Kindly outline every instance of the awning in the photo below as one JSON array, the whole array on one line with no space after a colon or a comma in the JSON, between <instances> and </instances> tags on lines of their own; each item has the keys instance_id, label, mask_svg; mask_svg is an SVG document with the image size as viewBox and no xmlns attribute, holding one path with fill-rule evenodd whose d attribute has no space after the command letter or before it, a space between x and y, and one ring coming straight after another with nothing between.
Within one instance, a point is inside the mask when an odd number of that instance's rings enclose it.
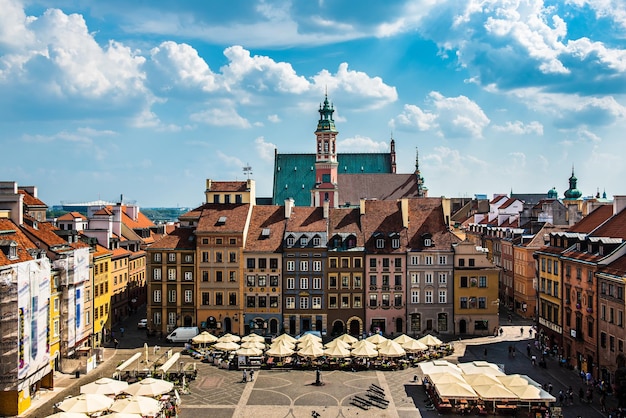
<instances>
[{"instance_id":1,"label":"awning","mask_svg":"<svg viewBox=\"0 0 626 418\"><path fill-rule=\"evenodd\" d=\"M123 371L127 368L132 365L132 363L139 359L142 355L142 353L135 353L132 357L116 368L116 371L121 372Z\"/></svg>"},{"instance_id":2,"label":"awning","mask_svg":"<svg viewBox=\"0 0 626 418\"><path fill-rule=\"evenodd\" d=\"M177 352L162 365L158 368L158 371L165 373L177 362L180 356L180 352Z\"/></svg>"}]
</instances>

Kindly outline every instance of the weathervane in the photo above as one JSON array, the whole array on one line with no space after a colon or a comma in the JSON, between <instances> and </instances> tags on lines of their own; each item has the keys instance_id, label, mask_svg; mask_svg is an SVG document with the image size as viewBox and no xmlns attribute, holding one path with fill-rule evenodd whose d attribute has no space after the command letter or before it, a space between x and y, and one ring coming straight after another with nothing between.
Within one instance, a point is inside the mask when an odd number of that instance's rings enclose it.
<instances>
[{"instance_id":1,"label":"weathervane","mask_svg":"<svg viewBox=\"0 0 626 418\"><path fill-rule=\"evenodd\" d=\"M246 166L243 167L243 171L246 176L247 174L248 179L250 179L250 175L252 175L252 167L247 163L246 162Z\"/></svg>"}]
</instances>

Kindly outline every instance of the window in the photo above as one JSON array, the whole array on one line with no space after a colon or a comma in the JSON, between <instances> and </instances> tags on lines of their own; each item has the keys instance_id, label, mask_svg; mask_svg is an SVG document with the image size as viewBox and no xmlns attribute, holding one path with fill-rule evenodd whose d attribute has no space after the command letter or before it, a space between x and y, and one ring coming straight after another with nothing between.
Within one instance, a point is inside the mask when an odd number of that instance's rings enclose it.
<instances>
[{"instance_id":1,"label":"window","mask_svg":"<svg viewBox=\"0 0 626 418\"><path fill-rule=\"evenodd\" d=\"M229 244L232 245L236 245L237 243L237 239L235 238L230 238L229 240Z\"/></svg>"},{"instance_id":2,"label":"window","mask_svg":"<svg viewBox=\"0 0 626 418\"><path fill-rule=\"evenodd\" d=\"M258 286L261 287L265 287L267 282L267 276L265 275L259 275L258 278Z\"/></svg>"},{"instance_id":3,"label":"window","mask_svg":"<svg viewBox=\"0 0 626 418\"><path fill-rule=\"evenodd\" d=\"M553 260L553 271L555 276L557 276L559 275L558 262L556 259L554 262Z\"/></svg>"},{"instance_id":4,"label":"window","mask_svg":"<svg viewBox=\"0 0 626 418\"><path fill-rule=\"evenodd\" d=\"M479 276L478 281L478 286L482 288L486 288L487 286L487 277L485 276Z\"/></svg>"},{"instance_id":5,"label":"window","mask_svg":"<svg viewBox=\"0 0 626 418\"><path fill-rule=\"evenodd\" d=\"M471 258L469 259L468 260L468 266L470 267L474 267L475 265L475 259Z\"/></svg>"},{"instance_id":6,"label":"window","mask_svg":"<svg viewBox=\"0 0 626 418\"><path fill-rule=\"evenodd\" d=\"M414 304L419 304L419 290L412 290L411 293L411 303Z\"/></svg>"},{"instance_id":7,"label":"window","mask_svg":"<svg viewBox=\"0 0 626 418\"><path fill-rule=\"evenodd\" d=\"M460 267L464 267L465 265L465 259L461 258L459 258L458 261L458 266Z\"/></svg>"},{"instance_id":8,"label":"window","mask_svg":"<svg viewBox=\"0 0 626 418\"><path fill-rule=\"evenodd\" d=\"M330 258L329 260L329 264L330 268L334 268L333 269L337 268L338 264L337 263L337 258Z\"/></svg>"},{"instance_id":9,"label":"window","mask_svg":"<svg viewBox=\"0 0 626 418\"><path fill-rule=\"evenodd\" d=\"M279 277L276 275L270 275L270 286L279 286Z\"/></svg>"},{"instance_id":10,"label":"window","mask_svg":"<svg viewBox=\"0 0 626 418\"><path fill-rule=\"evenodd\" d=\"M341 258L341 268L348 268L350 267L349 262L349 258Z\"/></svg>"},{"instance_id":11,"label":"window","mask_svg":"<svg viewBox=\"0 0 626 418\"><path fill-rule=\"evenodd\" d=\"M415 265L419 265L419 256L411 256L411 264Z\"/></svg>"},{"instance_id":12,"label":"window","mask_svg":"<svg viewBox=\"0 0 626 418\"><path fill-rule=\"evenodd\" d=\"M270 258L270 269L277 269L278 267L278 259L276 258Z\"/></svg>"},{"instance_id":13,"label":"window","mask_svg":"<svg viewBox=\"0 0 626 418\"><path fill-rule=\"evenodd\" d=\"M295 289L295 278L287 278L287 289Z\"/></svg>"},{"instance_id":14,"label":"window","mask_svg":"<svg viewBox=\"0 0 626 418\"><path fill-rule=\"evenodd\" d=\"M460 297L460 308L463 309L467 309L468 307L468 298L466 297Z\"/></svg>"},{"instance_id":15,"label":"window","mask_svg":"<svg viewBox=\"0 0 626 418\"><path fill-rule=\"evenodd\" d=\"M320 277L313 277L313 289L321 289L322 287L322 278Z\"/></svg>"},{"instance_id":16,"label":"window","mask_svg":"<svg viewBox=\"0 0 626 418\"><path fill-rule=\"evenodd\" d=\"M394 287L395 285L397 287L402 286L402 275L395 275L394 278Z\"/></svg>"},{"instance_id":17,"label":"window","mask_svg":"<svg viewBox=\"0 0 626 418\"><path fill-rule=\"evenodd\" d=\"M255 267L255 261L257 261L253 258L248 258L246 261L247 268L250 269L254 269Z\"/></svg>"},{"instance_id":18,"label":"window","mask_svg":"<svg viewBox=\"0 0 626 418\"><path fill-rule=\"evenodd\" d=\"M276 296L270 296L270 308L278 308L278 297Z\"/></svg>"},{"instance_id":19,"label":"window","mask_svg":"<svg viewBox=\"0 0 626 418\"><path fill-rule=\"evenodd\" d=\"M209 305L210 303L210 293L208 292L202 292L201 296L202 298L202 305Z\"/></svg>"},{"instance_id":20,"label":"window","mask_svg":"<svg viewBox=\"0 0 626 418\"><path fill-rule=\"evenodd\" d=\"M189 271L188 272L184 272L184 280L189 281L193 280L193 272Z\"/></svg>"},{"instance_id":21,"label":"window","mask_svg":"<svg viewBox=\"0 0 626 418\"><path fill-rule=\"evenodd\" d=\"M319 260L315 260L312 262L313 270L314 271L318 272L322 270L322 262Z\"/></svg>"},{"instance_id":22,"label":"window","mask_svg":"<svg viewBox=\"0 0 626 418\"><path fill-rule=\"evenodd\" d=\"M350 284L349 285L350 279L350 277L346 275L342 275L341 278L341 287L344 288L349 288Z\"/></svg>"},{"instance_id":23,"label":"window","mask_svg":"<svg viewBox=\"0 0 626 418\"><path fill-rule=\"evenodd\" d=\"M337 276L335 275L330 275L329 278L329 288L337 288Z\"/></svg>"},{"instance_id":24,"label":"window","mask_svg":"<svg viewBox=\"0 0 626 418\"><path fill-rule=\"evenodd\" d=\"M350 306L350 299L349 295L342 295L341 298L341 308L349 308Z\"/></svg>"},{"instance_id":25,"label":"window","mask_svg":"<svg viewBox=\"0 0 626 418\"><path fill-rule=\"evenodd\" d=\"M295 309L295 297L286 297L285 301L286 305L286 309Z\"/></svg>"},{"instance_id":26,"label":"window","mask_svg":"<svg viewBox=\"0 0 626 418\"><path fill-rule=\"evenodd\" d=\"M294 245L295 239L292 237L288 237L286 241L287 241L287 246L291 247L292 246Z\"/></svg>"},{"instance_id":27,"label":"window","mask_svg":"<svg viewBox=\"0 0 626 418\"><path fill-rule=\"evenodd\" d=\"M255 285L255 276L253 275L248 275L246 278L246 286L249 287L254 287Z\"/></svg>"},{"instance_id":28,"label":"window","mask_svg":"<svg viewBox=\"0 0 626 418\"><path fill-rule=\"evenodd\" d=\"M394 306L397 307L401 307L402 305L402 294L394 294Z\"/></svg>"},{"instance_id":29,"label":"window","mask_svg":"<svg viewBox=\"0 0 626 418\"><path fill-rule=\"evenodd\" d=\"M255 296L247 296L246 299L246 307L249 308L255 308L256 306L256 300Z\"/></svg>"},{"instance_id":30,"label":"window","mask_svg":"<svg viewBox=\"0 0 626 418\"><path fill-rule=\"evenodd\" d=\"M193 291L191 290L185 290L184 295L184 302L187 303L192 303L193 301Z\"/></svg>"},{"instance_id":31,"label":"window","mask_svg":"<svg viewBox=\"0 0 626 418\"><path fill-rule=\"evenodd\" d=\"M309 282L308 278L300 278L300 289L308 289L308 286Z\"/></svg>"},{"instance_id":32,"label":"window","mask_svg":"<svg viewBox=\"0 0 626 418\"><path fill-rule=\"evenodd\" d=\"M223 256L222 252L216 252L215 255L215 261L219 263L223 262Z\"/></svg>"},{"instance_id":33,"label":"window","mask_svg":"<svg viewBox=\"0 0 626 418\"><path fill-rule=\"evenodd\" d=\"M207 252L202 252L202 262L208 262L209 260L209 253Z\"/></svg>"},{"instance_id":34,"label":"window","mask_svg":"<svg viewBox=\"0 0 626 418\"><path fill-rule=\"evenodd\" d=\"M402 267L402 258L395 258L394 261L394 267L397 269L401 269Z\"/></svg>"},{"instance_id":35,"label":"window","mask_svg":"<svg viewBox=\"0 0 626 418\"><path fill-rule=\"evenodd\" d=\"M161 301L161 290L154 290L153 295L153 302L158 303L162 302Z\"/></svg>"},{"instance_id":36,"label":"window","mask_svg":"<svg viewBox=\"0 0 626 418\"><path fill-rule=\"evenodd\" d=\"M161 312L154 312L153 317L153 321L155 325L160 325L161 323Z\"/></svg>"},{"instance_id":37,"label":"window","mask_svg":"<svg viewBox=\"0 0 626 418\"><path fill-rule=\"evenodd\" d=\"M202 281L204 282L208 282L209 280L209 276L208 271L202 271Z\"/></svg>"},{"instance_id":38,"label":"window","mask_svg":"<svg viewBox=\"0 0 626 418\"><path fill-rule=\"evenodd\" d=\"M230 292L229 295L229 306L236 306L237 304L237 293L235 292Z\"/></svg>"},{"instance_id":39,"label":"window","mask_svg":"<svg viewBox=\"0 0 626 418\"><path fill-rule=\"evenodd\" d=\"M309 270L308 265L308 261L304 260L302 261L300 261L300 271L307 271Z\"/></svg>"},{"instance_id":40,"label":"window","mask_svg":"<svg viewBox=\"0 0 626 418\"><path fill-rule=\"evenodd\" d=\"M308 238L306 237L301 237L300 241L300 245L304 247L305 246L307 246L308 242Z\"/></svg>"},{"instance_id":41,"label":"window","mask_svg":"<svg viewBox=\"0 0 626 418\"><path fill-rule=\"evenodd\" d=\"M360 269L362 266L362 259L360 258L354 258L353 260L354 268Z\"/></svg>"},{"instance_id":42,"label":"window","mask_svg":"<svg viewBox=\"0 0 626 418\"><path fill-rule=\"evenodd\" d=\"M223 293L221 292L217 292L215 295L215 305L220 306L224 305L223 304Z\"/></svg>"},{"instance_id":43,"label":"window","mask_svg":"<svg viewBox=\"0 0 626 418\"><path fill-rule=\"evenodd\" d=\"M174 253L168 253L168 262L175 262L176 260L176 254Z\"/></svg>"},{"instance_id":44,"label":"window","mask_svg":"<svg viewBox=\"0 0 626 418\"><path fill-rule=\"evenodd\" d=\"M313 246L317 247L320 246L321 242L320 238L318 237L316 237L312 239Z\"/></svg>"},{"instance_id":45,"label":"window","mask_svg":"<svg viewBox=\"0 0 626 418\"><path fill-rule=\"evenodd\" d=\"M478 297L478 308L481 309L486 309L487 307L486 297Z\"/></svg>"},{"instance_id":46,"label":"window","mask_svg":"<svg viewBox=\"0 0 626 418\"><path fill-rule=\"evenodd\" d=\"M176 290L172 290L174 289L168 291L168 302L172 303L176 302Z\"/></svg>"},{"instance_id":47,"label":"window","mask_svg":"<svg viewBox=\"0 0 626 418\"><path fill-rule=\"evenodd\" d=\"M384 248L384 239L377 239L376 242L376 248L380 249Z\"/></svg>"},{"instance_id":48,"label":"window","mask_svg":"<svg viewBox=\"0 0 626 418\"><path fill-rule=\"evenodd\" d=\"M321 297L317 296L313 297L312 298L312 309L321 309Z\"/></svg>"},{"instance_id":49,"label":"window","mask_svg":"<svg viewBox=\"0 0 626 418\"><path fill-rule=\"evenodd\" d=\"M390 283L389 280L389 275L386 274L382 276L382 283L383 287L388 287Z\"/></svg>"},{"instance_id":50,"label":"window","mask_svg":"<svg viewBox=\"0 0 626 418\"><path fill-rule=\"evenodd\" d=\"M216 271L216 282L222 282L223 280L223 272L221 271Z\"/></svg>"},{"instance_id":51,"label":"window","mask_svg":"<svg viewBox=\"0 0 626 418\"><path fill-rule=\"evenodd\" d=\"M439 264L442 265L448 264L447 263L447 258L446 256L442 256L440 255L438 259L439 260Z\"/></svg>"},{"instance_id":52,"label":"window","mask_svg":"<svg viewBox=\"0 0 626 418\"><path fill-rule=\"evenodd\" d=\"M370 269L376 269L377 265L376 259L372 258L370 258L369 261Z\"/></svg>"},{"instance_id":53,"label":"window","mask_svg":"<svg viewBox=\"0 0 626 418\"><path fill-rule=\"evenodd\" d=\"M439 290L439 302L440 304L444 304L447 303L447 294L446 290Z\"/></svg>"},{"instance_id":54,"label":"window","mask_svg":"<svg viewBox=\"0 0 626 418\"><path fill-rule=\"evenodd\" d=\"M444 285L447 283L447 274L445 273L439 273L439 284Z\"/></svg>"},{"instance_id":55,"label":"window","mask_svg":"<svg viewBox=\"0 0 626 418\"><path fill-rule=\"evenodd\" d=\"M295 261L291 260L288 260L286 264L286 270L289 271L295 271Z\"/></svg>"},{"instance_id":56,"label":"window","mask_svg":"<svg viewBox=\"0 0 626 418\"><path fill-rule=\"evenodd\" d=\"M386 257L382 259L382 265L384 269L388 269L390 265L389 260L389 258L386 258Z\"/></svg>"},{"instance_id":57,"label":"window","mask_svg":"<svg viewBox=\"0 0 626 418\"><path fill-rule=\"evenodd\" d=\"M353 288L356 289L361 289L362 287L362 279L360 275L355 275L353 278Z\"/></svg>"},{"instance_id":58,"label":"window","mask_svg":"<svg viewBox=\"0 0 626 418\"><path fill-rule=\"evenodd\" d=\"M425 273L425 284L428 284L432 285L433 283L433 274L429 272Z\"/></svg>"},{"instance_id":59,"label":"window","mask_svg":"<svg viewBox=\"0 0 626 418\"><path fill-rule=\"evenodd\" d=\"M411 273L410 275L411 285L419 285L419 273Z\"/></svg>"},{"instance_id":60,"label":"window","mask_svg":"<svg viewBox=\"0 0 626 418\"><path fill-rule=\"evenodd\" d=\"M161 260L161 254L159 253L154 253L153 258L154 261L156 262L160 262Z\"/></svg>"},{"instance_id":61,"label":"window","mask_svg":"<svg viewBox=\"0 0 626 418\"><path fill-rule=\"evenodd\" d=\"M369 306L373 308L373 307L377 307L377 295L375 294L370 294L369 305Z\"/></svg>"},{"instance_id":62,"label":"window","mask_svg":"<svg viewBox=\"0 0 626 418\"><path fill-rule=\"evenodd\" d=\"M361 308L362 304L361 297L360 295L353 295L353 307L356 308Z\"/></svg>"},{"instance_id":63,"label":"window","mask_svg":"<svg viewBox=\"0 0 626 418\"><path fill-rule=\"evenodd\" d=\"M432 265L433 263L433 256L426 256L424 257L425 261L425 265Z\"/></svg>"},{"instance_id":64,"label":"window","mask_svg":"<svg viewBox=\"0 0 626 418\"><path fill-rule=\"evenodd\" d=\"M336 295L329 295L329 308L333 308L334 309L338 307L338 299Z\"/></svg>"},{"instance_id":65,"label":"window","mask_svg":"<svg viewBox=\"0 0 626 418\"><path fill-rule=\"evenodd\" d=\"M230 252L229 255L229 259L230 263L234 263L237 262L237 253L235 252Z\"/></svg>"},{"instance_id":66,"label":"window","mask_svg":"<svg viewBox=\"0 0 626 418\"><path fill-rule=\"evenodd\" d=\"M159 268L157 268L153 270L153 280L158 281L162 280L161 279L161 269Z\"/></svg>"},{"instance_id":67,"label":"window","mask_svg":"<svg viewBox=\"0 0 626 418\"><path fill-rule=\"evenodd\" d=\"M396 249L400 247L400 239L398 238L394 238L391 240L392 246L392 248Z\"/></svg>"},{"instance_id":68,"label":"window","mask_svg":"<svg viewBox=\"0 0 626 418\"><path fill-rule=\"evenodd\" d=\"M258 307L261 308L266 308L267 306L267 297L265 296L259 296L258 299Z\"/></svg>"},{"instance_id":69,"label":"window","mask_svg":"<svg viewBox=\"0 0 626 418\"><path fill-rule=\"evenodd\" d=\"M309 308L309 298L307 297L300 297L300 309L304 310Z\"/></svg>"},{"instance_id":70,"label":"window","mask_svg":"<svg viewBox=\"0 0 626 418\"><path fill-rule=\"evenodd\" d=\"M377 286L377 276L375 275L370 275L370 286Z\"/></svg>"},{"instance_id":71,"label":"window","mask_svg":"<svg viewBox=\"0 0 626 418\"><path fill-rule=\"evenodd\" d=\"M389 307L390 305L390 295L388 294L382 294L382 299L381 303L383 307Z\"/></svg>"},{"instance_id":72,"label":"window","mask_svg":"<svg viewBox=\"0 0 626 418\"><path fill-rule=\"evenodd\" d=\"M425 303L430 304L434 303L433 302L433 292L432 290L429 290L425 291Z\"/></svg>"}]
</instances>

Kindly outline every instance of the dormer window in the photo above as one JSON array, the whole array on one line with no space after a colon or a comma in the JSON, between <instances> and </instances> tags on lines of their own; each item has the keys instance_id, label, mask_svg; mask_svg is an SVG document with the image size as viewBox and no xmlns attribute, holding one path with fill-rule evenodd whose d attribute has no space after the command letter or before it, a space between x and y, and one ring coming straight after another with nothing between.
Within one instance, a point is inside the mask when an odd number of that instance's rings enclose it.
<instances>
[{"instance_id":1,"label":"dormer window","mask_svg":"<svg viewBox=\"0 0 626 418\"><path fill-rule=\"evenodd\" d=\"M314 237L312 241L314 247L315 246L320 246L321 241L319 237Z\"/></svg>"},{"instance_id":2,"label":"dormer window","mask_svg":"<svg viewBox=\"0 0 626 418\"><path fill-rule=\"evenodd\" d=\"M286 241L287 241L287 246L291 247L292 246L294 245L295 241L296 240L292 237L288 237Z\"/></svg>"},{"instance_id":3,"label":"dormer window","mask_svg":"<svg viewBox=\"0 0 626 418\"><path fill-rule=\"evenodd\" d=\"M308 242L308 238L304 236L300 238L300 244L302 247L307 246Z\"/></svg>"},{"instance_id":4,"label":"dormer window","mask_svg":"<svg viewBox=\"0 0 626 418\"><path fill-rule=\"evenodd\" d=\"M376 239L376 248L380 249L384 248L385 244L385 243L384 239L378 238L380 239Z\"/></svg>"},{"instance_id":5,"label":"dormer window","mask_svg":"<svg viewBox=\"0 0 626 418\"><path fill-rule=\"evenodd\" d=\"M432 245L432 240L430 238L426 238L425 240L424 238L424 246L427 247L431 247Z\"/></svg>"},{"instance_id":6,"label":"dormer window","mask_svg":"<svg viewBox=\"0 0 626 418\"><path fill-rule=\"evenodd\" d=\"M396 249L400 247L400 239L398 238L393 238L392 241L392 248Z\"/></svg>"}]
</instances>

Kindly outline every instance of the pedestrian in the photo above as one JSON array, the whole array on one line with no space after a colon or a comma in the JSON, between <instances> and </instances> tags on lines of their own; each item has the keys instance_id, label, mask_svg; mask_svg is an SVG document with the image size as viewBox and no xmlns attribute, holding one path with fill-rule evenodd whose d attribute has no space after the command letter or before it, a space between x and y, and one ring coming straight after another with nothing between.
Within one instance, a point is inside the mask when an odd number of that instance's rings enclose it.
<instances>
[{"instance_id":1,"label":"pedestrian","mask_svg":"<svg viewBox=\"0 0 626 418\"><path fill-rule=\"evenodd\" d=\"M124 337L124 333L125 329L122 327L120 327L121 338L122 337Z\"/></svg>"},{"instance_id":2,"label":"pedestrian","mask_svg":"<svg viewBox=\"0 0 626 418\"><path fill-rule=\"evenodd\" d=\"M246 383L247 381L248 376L247 375L247 371L245 368L243 371L242 379L242 383Z\"/></svg>"},{"instance_id":3,"label":"pedestrian","mask_svg":"<svg viewBox=\"0 0 626 418\"><path fill-rule=\"evenodd\" d=\"M585 372L581 370L580 373L581 381L584 385L585 384L586 378Z\"/></svg>"},{"instance_id":4,"label":"pedestrian","mask_svg":"<svg viewBox=\"0 0 626 418\"><path fill-rule=\"evenodd\" d=\"M502 336L504 331L503 332L503 328L500 328L499 331L500 336Z\"/></svg>"},{"instance_id":5,"label":"pedestrian","mask_svg":"<svg viewBox=\"0 0 626 418\"><path fill-rule=\"evenodd\" d=\"M526 349L528 357L530 357L531 353L531 347L530 343L527 343Z\"/></svg>"},{"instance_id":6,"label":"pedestrian","mask_svg":"<svg viewBox=\"0 0 626 418\"><path fill-rule=\"evenodd\" d=\"M531 363L534 367L536 364L536 355L533 354L531 357Z\"/></svg>"},{"instance_id":7,"label":"pedestrian","mask_svg":"<svg viewBox=\"0 0 626 418\"><path fill-rule=\"evenodd\" d=\"M253 381L254 379L254 370L250 370L250 381Z\"/></svg>"},{"instance_id":8,"label":"pedestrian","mask_svg":"<svg viewBox=\"0 0 626 418\"><path fill-rule=\"evenodd\" d=\"M510 314L508 314L508 320L510 324L512 321L512 315Z\"/></svg>"},{"instance_id":9,"label":"pedestrian","mask_svg":"<svg viewBox=\"0 0 626 418\"><path fill-rule=\"evenodd\" d=\"M113 341L115 349L117 349L119 344L118 340L114 338Z\"/></svg>"},{"instance_id":10,"label":"pedestrian","mask_svg":"<svg viewBox=\"0 0 626 418\"><path fill-rule=\"evenodd\" d=\"M532 334L533 330L532 328L533 327L529 328L529 338L532 338Z\"/></svg>"},{"instance_id":11,"label":"pedestrian","mask_svg":"<svg viewBox=\"0 0 626 418\"><path fill-rule=\"evenodd\" d=\"M548 386L548 393L552 394L553 386L549 381ZM562 391L561 392L562 394Z\"/></svg>"},{"instance_id":12,"label":"pedestrian","mask_svg":"<svg viewBox=\"0 0 626 418\"><path fill-rule=\"evenodd\" d=\"M564 404L564 394L562 390L560 390L558 396L558 401L560 406L563 406Z\"/></svg>"},{"instance_id":13,"label":"pedestrian","mask_svg":"<svg viewBox=\"0 0 626 418\"><path fill-rule=\"evenodd\" d=\"M487 358L487 354L488 354L487 348L485 348L484 351L484 357Z\"/></svg>"},{"instance_id":14,"label":"pedestrian","mask_svg":"<svg viewBox=\"0 0 626 418\"><path fill-rule=\"evenodd\" d=\"M588 388L586 394L586 396L588 404L591 404L593 399L593 390L590 388Z\"/></svg>"},{"instance_id":15,"label":"pedestrian","mask_svg":"<svg viewBox=\"0 0 626 418\"><path fill-rule=\"evenodd\" d=\"M520 336L522 336L523 338L524 329L522 326L520 329Z\"/></svg>"},{"instance_id":16,"label":"pedestrian","mask_svg":"<svg viewBox=\"0 0 626 418\"><path fill-rule=\"evenodd\" d=\"M601 412L606 412L606 402L605 404L606 398L605 398L606 396L604 392L603 392L600 397L600 400Z\"/></svg>"}]
</instances>

